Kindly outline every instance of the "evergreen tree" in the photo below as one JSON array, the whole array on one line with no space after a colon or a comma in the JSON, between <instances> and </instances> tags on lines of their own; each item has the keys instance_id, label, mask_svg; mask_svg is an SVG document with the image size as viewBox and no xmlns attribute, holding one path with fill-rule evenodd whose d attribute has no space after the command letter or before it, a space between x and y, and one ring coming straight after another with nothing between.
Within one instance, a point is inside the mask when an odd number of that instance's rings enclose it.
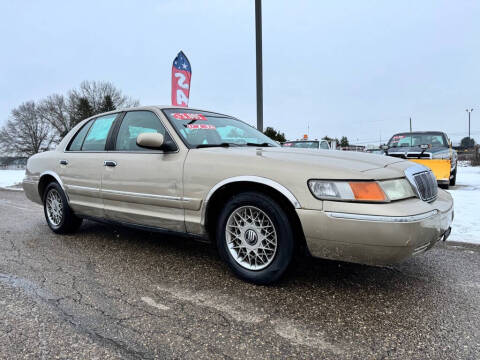
<instances>
[{"instance_id":1,"label":"evergreen tree","mask_svg":"<svg viewBox=\"0 0 480 360\"><path fill-rule=\"evenodd\" d=\"M91 105L90 104L87 98L83 97L79 98L75 108L75 122L77 123L81 121L94 115L95 115Z\"/></svg>"},{"instance_id":2,"label":"evergreen tree","mask_svg":"<svg viewBox=\"0 0 480 360\"><path fill-rule=\"evenodd\" d=\"M264 132L264 134L273 140L278 142L282 143L286 141L285 134L278 131L271 127L267 127Z\"/></svg>"},{"instance_id":3,"label":"evergreen tree","mask_svg":"<svg viewBox=\"0 0 480 360\"><path fill-rule=\"evenodd\" d=\"M112 111L116 109L116 108L110 95L108 94L106 95L105 95L100 107L99 111L100 113L105 112Z\"/></svg>"},{"instance_id":4,"label":"evergreen tree","mask_svg":"<svg viewBox=\"0 0 480 360\"><path fill-rule=\"evenodd\" d=\"M461 140L460 146L467 149L469 148L473 148L475 145L475 140L473 138L465 137Z\"/></svg>"},{"instance_id":5,"label":"evergreen tree","mask_svg":"<svg viewBox=\"0 0 480 360\"><path fill-rule=\"evenodd\" d=\"M349 146L349 142L347 137L346 136L342 136L342 138L340 140L340 145L341 147L345 147Z\"/></svg>"}]
</instances>

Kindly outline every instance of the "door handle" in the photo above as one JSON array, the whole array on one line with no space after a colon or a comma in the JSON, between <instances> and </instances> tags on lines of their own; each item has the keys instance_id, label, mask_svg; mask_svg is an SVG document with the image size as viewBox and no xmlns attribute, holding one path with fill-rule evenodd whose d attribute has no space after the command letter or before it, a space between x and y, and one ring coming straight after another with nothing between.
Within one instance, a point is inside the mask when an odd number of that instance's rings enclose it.
<instances>
[{"instance_id":1,"label":"door handle","mask_svg":"<svg viewBox=\"0 0 480 360\"><path fill-rule=\"evenodd\" d=\"M113 167L117 166L117 163L115 161L111 161L108 160L104 161L104 166Z\"/></svg>"},{"instance_id":2,"label":"door handle","mask_svg":"<svg viewBox=\"0 0 480 360\"><path fill-rule=\"evenodd\" d=\"M61 160L59 161L61 165L68 165L68 161L66 160Z\"/></svg>"}]
</instances>

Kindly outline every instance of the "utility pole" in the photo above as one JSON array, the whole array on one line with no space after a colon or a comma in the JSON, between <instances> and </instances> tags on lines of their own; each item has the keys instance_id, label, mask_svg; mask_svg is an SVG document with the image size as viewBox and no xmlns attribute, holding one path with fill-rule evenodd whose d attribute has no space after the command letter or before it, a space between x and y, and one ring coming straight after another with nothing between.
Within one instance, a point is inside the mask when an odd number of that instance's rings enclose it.
<instances>
[{"instance_id":1,"label":"utility pole","mask_svg":"<svg viewBox=\"0 0 480 360\"><path fill-rule=\"evenodd\" d=\"M410 133L412 133L412 121L411 117L409 118L410 124ZM413 142L411 134L410 137L410 146L413 146Z\"/></svg>"},{"instance_id":2,"label":"utility pole","mask_svg":"<svg viewBox=\"0 0 480 360\"><path fill-rule=\"evenodd\" d=\"M255 0L255 15L256 37L256 86L257 108L257 129L263 133L263 81L262 68L263 70L262 61L262 28L261 5L261 0Z\"/></svg>"},{"instance_id":3,"label":"utility pole","mask_svg":"<svg viewBox=\"0 0 480 360\"><path fill-rule=\"evenodd\" d=\"M473 108L469 109L467 107L466 111L468 114L468 134L469 144L470 142L470 133L471 135L470 128L471 112L473 112L474 109Z\"/></svg>"}]
</instances>

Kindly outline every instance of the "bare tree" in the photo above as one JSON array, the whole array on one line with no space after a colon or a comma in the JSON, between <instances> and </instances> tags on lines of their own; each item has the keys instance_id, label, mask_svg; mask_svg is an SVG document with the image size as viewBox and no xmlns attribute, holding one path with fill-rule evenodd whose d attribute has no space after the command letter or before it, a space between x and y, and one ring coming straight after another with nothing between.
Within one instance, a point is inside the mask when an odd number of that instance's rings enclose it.
<instances>
[{"instance_id":1,"label":"bare tree","mask_svg":"<svg viewBox=\"0 0 480 360\"><path fill-rule=\"evenodd\" d=\"M109 97L115 109L138 106L139 101L126 96L110 82L100 81L83 81L80 85L79 89L74 89L70 91L70 95L77 99L86 98L93 110L94 114L101 113L106 97Z\"/></svg>"},{"instance_id":2,"label":"bare tree","mask_svg":"<svg viewBox=\"0 0 480 360\"><path fill-rule=\"evenodd\" d=\"M83 81L78 89L71 89L66 96L56 94L49 96L44 100L40 102L39 108L40 116L51 124L58 134L60 139L64 137L74 126L87 117L115 109L136 106L140 103L125 95L110 82L96 81ZM86 111L87 108L92 110Z\"/></svg>"},{"instance_id":3,"label":"bare tree","mask_svg":"<svg viewBox=\"0 0 480 360\"><path fill-rule=\"evenodd\" d=\"M5 152L10 154L31 156L39 152L49 150L56 139L55 134L49 122L40 116L38 106L32 101L24 103L12 110L11 116L4 127L0 131L0 148Z\"/></svg>"},{"instance_id":4,"label":"bare tree","mask_svg":"<svg viewBox=\"0 0 480 360\"><path fill-rule=\"evenodd\" d=\"M62 95L54 94L49 96L39 104L39 113L43 120L44 120L51 124L57 132L61 139L75 126L76 122L74 115L75 107L72 103L75 100L69 97L66 98Z\"/></svg>"}]
</instances>

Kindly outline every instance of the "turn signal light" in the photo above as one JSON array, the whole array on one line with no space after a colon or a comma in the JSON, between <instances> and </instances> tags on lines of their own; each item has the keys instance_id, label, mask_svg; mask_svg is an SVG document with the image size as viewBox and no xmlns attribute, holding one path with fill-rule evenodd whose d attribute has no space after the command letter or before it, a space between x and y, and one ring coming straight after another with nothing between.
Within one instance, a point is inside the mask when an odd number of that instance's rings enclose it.
<instances>
[{"instance_id":1,"label":"turn signal light","mask_svg":"<svg viewBox=\"0 0 480 360\"><path fill-rule=\"evenodd\" d=\"M349 182L349 184L356 200L367 201L386 201L387 199L385 194L377 182Z\"/></svg>"}]
</instances>

